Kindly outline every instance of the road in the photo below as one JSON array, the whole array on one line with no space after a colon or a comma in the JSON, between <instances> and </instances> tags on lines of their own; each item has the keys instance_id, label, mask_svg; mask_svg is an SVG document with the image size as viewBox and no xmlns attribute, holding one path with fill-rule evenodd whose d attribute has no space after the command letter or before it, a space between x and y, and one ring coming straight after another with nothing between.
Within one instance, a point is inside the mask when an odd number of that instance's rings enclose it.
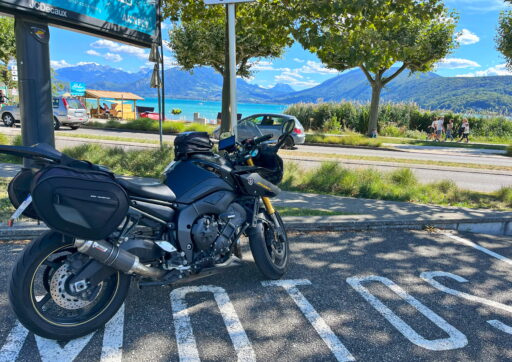
<instances>
[{"instance_id":1,"label":"road","mask_svg":"<svg viewBox=\"0 0 512 362\"><path fill-rule=\"evenodd\" d=\"M426 161L427 160L512 167L512 158L501 155L491 154L472 149L440 148L429 147L422 149L415 146L412 150L401 152L385 150L315 146L304 146L298 147L296 152L288 152L283 158L300 163L304 168L316 168L322 162L319 158L326 158L329 154L355 156L375 156L388 158ZM497 191L502 187L512 185L512 171L499 171L470 168L463 168L443 167L415 164L394 163L390 160L384 161L375 161L347 159L338 161L347 168L366 168L371 167L379 170L386 171L407 167L412 169L414 173L421 182L436 182L444 180L452 180L461 188L475 191L492 192ZM80 134L121 137L125 138L158 140L160 136L148 133L89 129L81 129L74 131L63 129L56 132L58 147L69 147L80 143L91 142L91 140L76 138L61 138L75 134ZM0 128L1 132L9 134L19 134L19 128ZM164 136L166 141L170 142L174 141L174 136ZM155 145L147 144L140 147L149 148ZM105 144L110 141L100 141Z\"/></svg>"},{"instance_id":2,"label":"road","mask_svg":"<svg viewBox=\"0 0 512 362\"><path fill-rule=\"evenodd\" d=\"M19 326L6 301L6 287L9 269L23 245L0 243L0 361L71 361L176 361L180 360L236 361L337 361L351 360L368 361L444 361L467 360L503 361L512 359L512 268L512 241L508 238L466 234L462 235L431 233L420 231L381 232L310 234L292 236L292 262L285 279L277 282L265 282L245 249L246 265L237 271L198 281L188 286L139 290L134 285L122 311L107 325L106 330L64 345L34 337Z\"/></svg>"}]
</instances>

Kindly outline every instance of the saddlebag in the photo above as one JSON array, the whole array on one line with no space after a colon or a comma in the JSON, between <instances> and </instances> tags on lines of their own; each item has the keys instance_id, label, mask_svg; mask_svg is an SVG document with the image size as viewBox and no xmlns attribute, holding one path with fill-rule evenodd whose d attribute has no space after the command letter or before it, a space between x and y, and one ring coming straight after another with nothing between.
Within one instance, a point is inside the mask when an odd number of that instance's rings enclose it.
<instances>
[{"instance_id":1,"label":"saddlebag","mask_svg":"<svg viewBox=\"0 0 512 362\"><path fill-rule=\"evenodd\" d=\"M115 180L113 175L107 172L95 170L80 169L63 166L50 166L40 171L34 178L31 188L33 204L38 216L52 229L67 235L81 239L94 240L101 240L112 234L121 223L127 214L129 206L129 200L125 191Z\"/></svg>"},{"instance_id":2,"label":"saddlebag","mask_svg":"<svg viewBox=\"0 0 512 362\"><path fill-rule=\"evenodd\" d=\"M31 186L34 176L33 172L29 169L22 169L10 182L8 186L8 195L11 203L16 210L23 203L30 193ZM39 219L39 218L32 204L30 204L25 210L22 214L23 216L34 219Z\"/></svg>"},{"instance_id":3,"label":"saddlebag","mask_svg":"<svg viewBox=\"0 0 512 362\"><path fill-rule=\"evenodd\" d=\"M212 155L213 144L210 139L208 133L204 132L186 132L182 133L176 137L174 142L175 160L184 160L196 154L203 154Z\"/></svg>"}]
</instances>

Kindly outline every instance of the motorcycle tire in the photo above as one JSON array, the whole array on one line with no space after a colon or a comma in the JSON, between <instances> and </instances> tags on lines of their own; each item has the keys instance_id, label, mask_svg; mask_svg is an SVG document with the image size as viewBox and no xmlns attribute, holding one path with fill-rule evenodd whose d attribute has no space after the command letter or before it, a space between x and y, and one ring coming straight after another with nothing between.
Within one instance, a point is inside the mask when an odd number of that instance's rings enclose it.
<instances>
[{"instance_id":1,"label":"motorcycle tire","mask_svg":"<svg viewBox=\"0 0 512 362\"><path fill-rule=\"evenodd\" d=\"M289 243L285 228L280 215L276 212L277 219L283 231L283 236L276 236L275 229L271 218L267 213L261 214L256 226L248 229L247 233L252 254L256 264L261 273L268 279L275 280L282 278L288 269L289 259ZM280 246L279 251L275 246L276 240ZM279 238L278 242L275 238Z\"/></svg>"},{"instance_id":2,"label":"motorcycle tire","mask_svg":"<svg viewBox=\"0 0 512 362\"><path fill-rule=\"evenodd\" d=\"M98 285L96 296L91 297L92 301L86 301L69 295L66 290L59 286L63 284L62 280L69 277L65 256L50 260L54 256L65 253L75 254L74 239L53 231L48 231L30 243L19 256L12 273L9 285L9 295L10 305L21 323L29 330L42 337L60 341L65 341L81 337L95 331L105 325L116 313L122 305L129 291L131 277L117 271ZM49 311L62 310L63 316L54 317L49 315ZM76 306L87 302L91 302L83 307L85 313L76 311ZM47 269L42 273L44 281L36 281L42 267ZM65 308L61 306L69 302L76 303L72 311L72 307ZM43 297L36 295L45 290L46 294ZM70 314L76 312L78 316L70 318ZM43 306L50 302L55 305ZM96 305L90 305L96 301Z\"/></svg>"}]
</instances>

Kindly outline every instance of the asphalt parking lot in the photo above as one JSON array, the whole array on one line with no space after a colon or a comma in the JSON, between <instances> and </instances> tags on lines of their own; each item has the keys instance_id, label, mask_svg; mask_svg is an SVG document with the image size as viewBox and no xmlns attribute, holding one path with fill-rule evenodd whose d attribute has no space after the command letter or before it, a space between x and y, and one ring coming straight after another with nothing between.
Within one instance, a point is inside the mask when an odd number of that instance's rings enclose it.
<instances>
[{"instance_id":1,"label":"asphalt parking lot","mask_svg":"<svg viewBox=\"0 0 512 362\"><path fill-rule=\"evenodd\" d=\"M16 255L24 245L0 243L0 361L194 361L198 359L208 361L332 361L341 360L378 361L424 361L468 360L502 361L512 359L512 238L467 234L445 234L422 231L387 231L360 233L332 233L292 235L293 262L286 278L276 283L265 282L246 251L246 266L230 273L201 280L185 286L138 290L134 284L123 309L103 330L65 345L35 337L19 326L8 305L6 290L8 275Z\"/></svg>"}]
</instances>

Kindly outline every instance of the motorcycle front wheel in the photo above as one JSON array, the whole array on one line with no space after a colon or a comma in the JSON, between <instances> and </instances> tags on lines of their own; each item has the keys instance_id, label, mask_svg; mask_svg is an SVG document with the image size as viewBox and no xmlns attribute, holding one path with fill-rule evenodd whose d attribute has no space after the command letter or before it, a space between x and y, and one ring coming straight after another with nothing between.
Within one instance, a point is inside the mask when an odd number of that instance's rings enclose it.
<instances>
[{"instance_id":1,"label":"motorcycle front wheel","mask_svg":"<svg viewBox=\"0 0 512 362\"><path fill-rule=\"evenodd\" d=\"M280 216L276 211L276 217L278 221L281 232L279 232L271 217L266 212L261 214L255 227L248 229L247 234L249 238L250 247L256 264L261 273L268 279L275 280L282 278L287 270L289 262L289 243L285 228Z\"/></svg>"},{"instance_id":2,"label":"motorcycle front wheel","mask_svg":"<svg viewBox=\"0 0 512 362\"><path fill-rule=\"evenodd\" d=\"M73 339L84 336L100 328L112 318L122 305L129 290L131 277L119 272L115 272L93 288L79 295L71 293L66 281L73 276L70 265L74 257L78 254L74 244L74 239L66 237L59 233L49 231L30 243L24 250L17 261L12 273L9 286L9 298L11 307L22 324L29 330L42 337L62 341Z\"/></svg>"}]
</instances>

